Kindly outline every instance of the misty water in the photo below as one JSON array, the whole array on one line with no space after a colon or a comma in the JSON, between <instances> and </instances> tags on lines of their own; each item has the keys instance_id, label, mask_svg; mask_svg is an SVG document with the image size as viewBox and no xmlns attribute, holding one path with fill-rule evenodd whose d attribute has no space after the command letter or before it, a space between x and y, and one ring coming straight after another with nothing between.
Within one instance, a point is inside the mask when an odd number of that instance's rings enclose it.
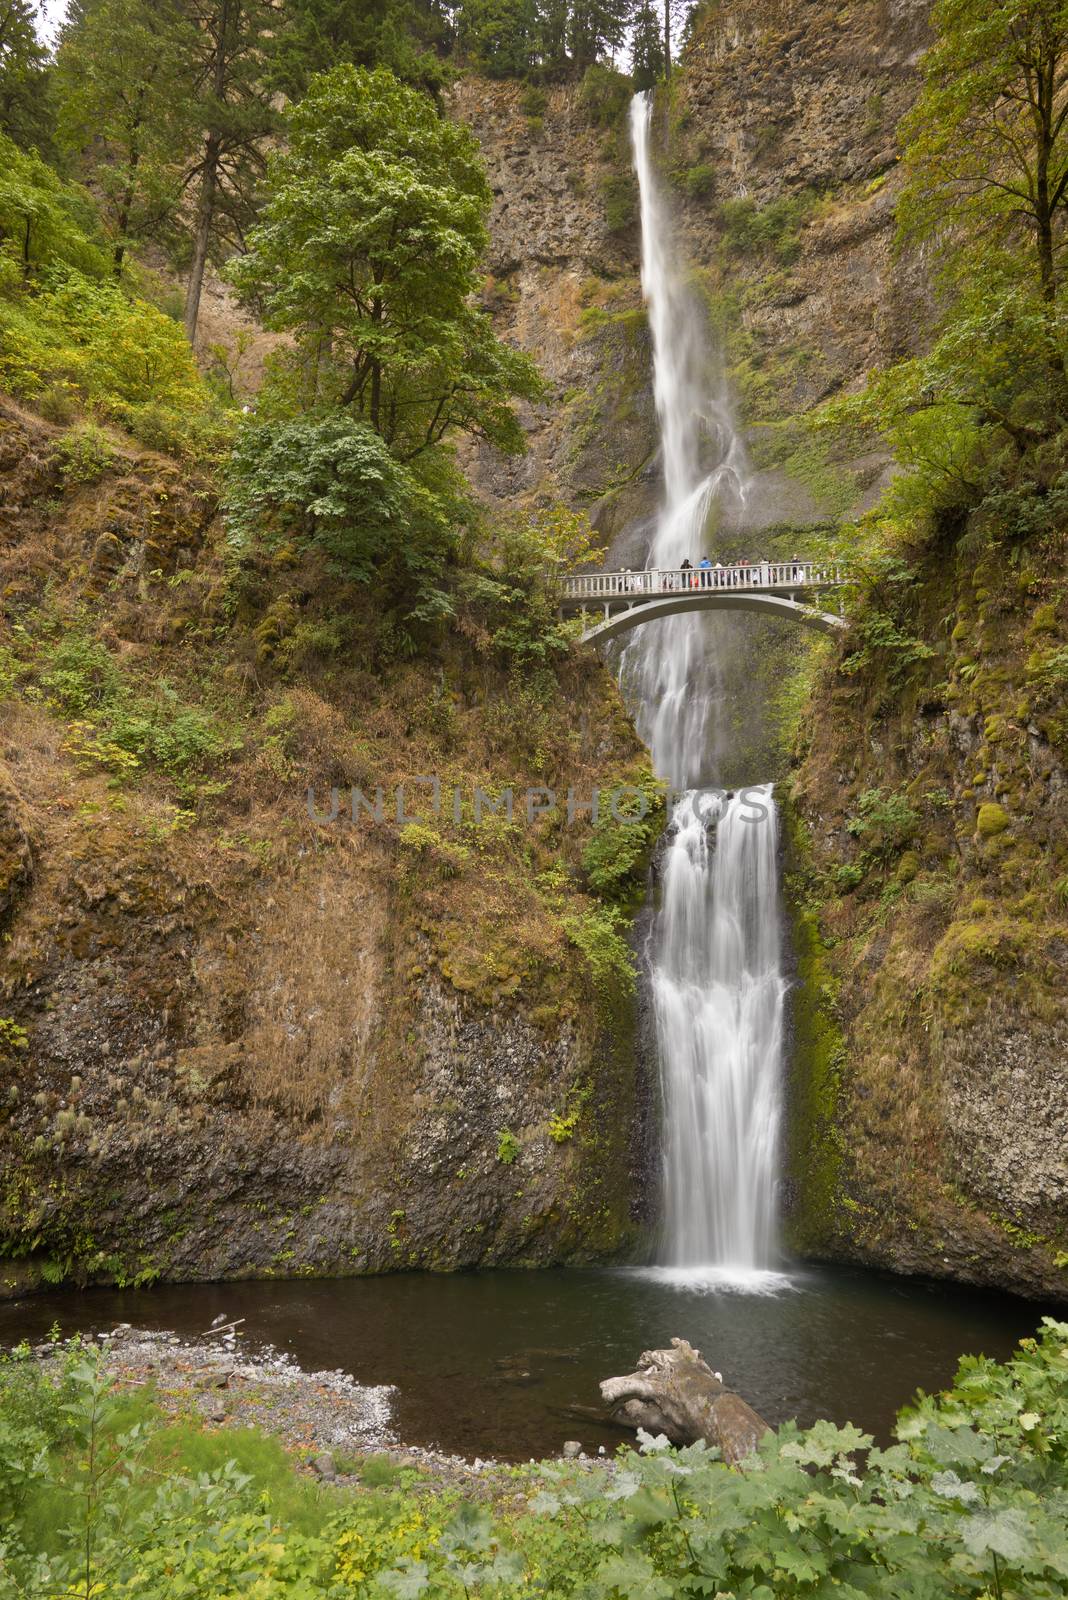
<instances>
[{"instance_id":1,"label":"misty water","mask_svg":"<svg viewBox=\"0 0 1068 1600\"><path fill-rule=\"evenodd\" d=\"M656 1030L662 1105L662 1216L658 1263L677 1278L762 1289L779 1263L776 1218L785 984L781 951L776 812L770 785L729 796L699 785L717 777L723 742L721 642L713 619L689 612L635 629L620 661L620 676L658 775L681 793L668 826L659 876L659 900L647 952ZM642 285L651 327L655 405L660 429L661 505L650 532L648 566L673 569L715 554L715 528L743 521L751 483L747 459L698 303L688 289L652 154L652 96L641 94L632 103L631 134L641 203Z\"/></svg>"}]
</instances>

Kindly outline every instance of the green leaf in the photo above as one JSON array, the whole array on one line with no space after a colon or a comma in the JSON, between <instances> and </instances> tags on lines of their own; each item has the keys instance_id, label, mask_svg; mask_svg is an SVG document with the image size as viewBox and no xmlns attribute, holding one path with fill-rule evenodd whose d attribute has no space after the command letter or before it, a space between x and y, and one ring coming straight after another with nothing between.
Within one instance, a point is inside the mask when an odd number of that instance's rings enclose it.
<instances>
[{"instance_id":1,"label":"green leaf","mask_svg":"<svg viewBox=\"0 0 1068 1600\"><path fill-rule=\"evenodd\" d=\"M1027 1558L1035 1548L1030 1521L1026 1513L1019 1509L1011 1508L978 1513L959 1525L964 1545L970 1554L978 1558L993 1553L1010 1562L1018 1562Z\"/></svg>"}]
</instances>

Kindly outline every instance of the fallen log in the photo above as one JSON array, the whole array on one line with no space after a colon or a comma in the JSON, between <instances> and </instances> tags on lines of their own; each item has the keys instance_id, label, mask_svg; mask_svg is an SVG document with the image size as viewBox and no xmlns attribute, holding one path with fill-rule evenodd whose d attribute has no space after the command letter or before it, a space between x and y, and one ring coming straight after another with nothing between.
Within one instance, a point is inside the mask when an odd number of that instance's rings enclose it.
<instances>
[{"instance_id":1,"label":"fallen log","mask_svg":"<svg viewBox=\"0 0 1068 1600\"><path fill-rule=\"evenodd\" d=\"M752 1453L769 1426L745 1400L725 1387L721 1379L686 1340L673 1337L670 1349L643 1352L633 1375L604 1379L599 1388L615 1422L632 1428L665 1435L673 1444L686 1445L702 1439L718 1449L726 1462L734 1466Z\"/></svg>"}]
</instances>

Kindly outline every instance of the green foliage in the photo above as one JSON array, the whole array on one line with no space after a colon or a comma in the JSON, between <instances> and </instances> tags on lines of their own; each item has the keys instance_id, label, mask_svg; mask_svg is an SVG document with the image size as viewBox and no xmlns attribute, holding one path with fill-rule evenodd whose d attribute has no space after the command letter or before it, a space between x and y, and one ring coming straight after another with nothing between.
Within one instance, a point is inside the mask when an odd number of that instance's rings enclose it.
<instances>
[{"instance_id":1,"label":"green foliage","mask_svg":"<svg viewBox=\"0 0 1068 1600\"><path fill-rule=\"evenodd\" d=\"M578 95L579 101L591 123L598 128L613 130L619 128L625 120L633 91L631 81L614 67L601 63L597 63L588 67L583 76Z\"/></svg>"},{"instance_id":2,"label":"green foliage","mask_svg":"<svg viewBox=\"0 0 1068 1600\"><path fill-rule=\"evenodd\" d=\"M586 72L594 65L609 60L622 49L626 38L634 0L569 0L567 11L567 43L572 69L580 73Z\"/></svg>"},{"instance_id":3,"label":"green foliage","mask_svg":"<svg viewBox=\"0 0 1068 1600\"><path fill-rule=\"evenodd\" d=\"M108 264L89 202L81 191L63 182L34 155L26 156L0 138L0 383L32 401L63 394L73 408L85 407L119 423L153 447L207 456L218 451L226 432L226 423L201 377L179 326L145 300L131 295L108 272Z\"/></svg>"},{"instance_id":4,"label":"green foliage","mask_svg":"<svg viewBox=\"0 0 1068 1600\"><path fill-rule=\"evenodd\" d=\"M939 0L932 15L934 42L924 59L924 90L903 125L907 182L898 213L905 238L936 239L944 260L959 275L975 273L975 250L1006 249L1017 261L1023 244L1033 283L1050 302L1058 289L1058 229L1068 202L1068 127L1063 116L1062 93L1068 61L1068 14L1061 0Z\"/></svg>"},{"instance_id":5,"label":"green foliage","mask_svg":"<svg viewBox=\"0 0 1068 1600\"><path fill-rule=\"evenodd\" d=\"M904 683L915 666L931 658L934 652L931 646L910 631L910 609L917 580L915 570L891 549L875 553L865 561L857 560L851 573L854 617L847 650L838 669L846 676L873 673L882 676L895 689Z\"/></svg>"},{"instance_id":6,"label":"green foliage","mask_svg":"<svg viewBox=\"0 0 1068 1600\"><path fill-rule=\"evenodd\" d=\"M1036 291L1014 281L1014 263L992 265L958 285L930 352L873 375L864 391L828 405L821 416L825 426L875 429L887 439L908 472L892 489L886 503L889 514L913 518L918 513L970 511L979 505L988 491L1011 486L1015 460L1045 440L1065 408L1061 353L1068 342L1068 318L1058 307L1048 306Z\"/></svg>"},{"instance_id":7,"label":"green foliage","mask_svg":"<svg viewBox=\"0 0 1068 1600\"><path fill-rule=\"evenodd\" d=\"M48 113L47 52L37 36L36 21L37 6L29 0L0 0L0 132L24 148L46 145L50 133Z\"/></svg>"},{"instance_id":8,"label":"green foliage","mask_svg":"<svg viewBox=\"0 0 1068 1600\"><path fill-rule=\"evenodd\" d=\"M558 503L536 509L500 516L457 577L458 611L469 632L485 640L512 668L540 667L569 648L570 639L566 625L559 622L556 609L560 579L591 558L592 532L587 516ZM517 702L524 717L534 712L539 692L538 680L528 678L517 686Z\"/></svg>"},{"instance_id":9,"label":"green foliage","mask_svg":"<svg viewBox=\"0 0 1068 1600\"><path fill-rule=\"evenodd\" d=\"M65 484L83 484L97 481L111 468L116 459L116 451L113 443L106 433L96 424L89 422L67 429L55 442L52 448L52 459L56 463Z\"/></svg>"},{"instance_id":10,"label":"green foliage","mask_svg":"<svg viewBox=\"0 0 1068 1600\"><path fill-rule=\"evenodd\" d=\"M589 887L596 894L607 899L626 902L641 895L644 885L644 872L652 845L662 830L664 818L664 799L662 786L649 774L640 785L647 813L639 819L636 814L624 821L618 820L607 811L600 816L582 853L582 867ZM621 803L617 809L624 812L626 807Z\"/></svg>"},{"instance_id":11,"label":"green foliage","mask_svg":"<svg viewBox=\"0 0 1068 1600\"><path fill-rule=\"evenodd\" d=\"M506 1165L513 1164L520 1152L520 1145L518 1139L508 1128L499 1131L498 1136L496 1156L497 1161Z\"/></svg>"},{"instance_id":12,"label":"green foliage","mask_svg":"<svg viewBox=\"0 0 1068 1600\"><path fill-rule=\"evenodd\" d=\"M606 223L611 232L622 232L633 226L637 219L637 192L635 182L631 175L625 172L611 173L602 179L599 186L604 207Z\"/></svg>"},{"instance_id":13,"label":"green foliage","mask_svg":"<svg viewBox=\"0 0 1068 1600\"><path fill-rule=\"evenodd\" d=\"M665 73L665 45L660 8L653 0L639 0L634 13L631 38L631 53L634 91L640 92L652 89Z\"/></svg>"},{"instance_id":14,"label":"green foliage","mask_svg":"<svg viewBox=\"0 0 1068 1600\"><path fill-rule=\"evenodd\" d=\"M609 1001L613 996L633 994L636 986L636 975L633 957L625 936L628 923L622 912L615 906L595 906L561 917L561 924L569 941L581 951L587 962L594 988L602 1000Z\"/></svg>"},{"instance_id":15,"label":"green foliage","mask_svg":"<svg viewBox=\"0 0 1068 1600\"><path fill-rule=\"evenodd\" d=\"M714 192L716 184L716 169L708 163L699 163L681 171L678 176L678 181L685 195L691 200L698 201L706 199Z\"/></svg>"},{"instance_id":16,"label":"green foliage","mask_svg":"<svg viewBox=\"0 0 1068 1600\"><path fill-rule=\"evenodd\" d=\"M903 125L906 184L898 210L901 244L923 245L940 278L942 316L930 351L873 376L864 392L828 407L829 423L868 427L884 435L907 471L891 489L887 511L918 526L931 516L960 523L993 492L1016 526L1015 538L1031 538L1047 524L1049 479L1038 493L1021 492L1033 457L1058 435L1068 414L1068 330L1062 292L1062 246L1068 199L1068 126L1063 115L1063 83L1068 64L1068 13L1060 0L939 0L932 15L934 42L924 59L924 90ZM997 509L992 503L979 523L993 524Z\"/></svg>"},{"instance_id":17,"label":"green foliage","mask_svg":"<svg viewBox=\"0 0 1068 1600\"><path fill-rule=\"evenodd\" d=\"M724 202L718 211L725 249L734 254L766 254L785 265L795 261L800 253L799 233L816 200L809 190L782 196L762 206L750 198L739 198Z\"/></svg>"},{"instance_id":18,"label":"green foliage","mask_svg":"<svg viewBox=\"0 0 1068 1600\"><path fill-rule=\"evenodd\" d=\"M303 381L313 374L312 404L340 406L380 435L403 462L437 445L450 431L473 432L512 454L524 449L523 435L509 402L513 395L536 396L542 389L529 359L496 339L488 316L473 304L490 196L476 140L463 123L441 116L427 97L397 81L390 72L341 67L314 81L305 100L288 112L288 143L270 159L261 223L250 236L248 253L233 263L232 276L244 300L261 309L268 326L295 337L294 364Z\"/></svg>"},{"instance_id":19,"label":"green foliage","mask_svg":"<svg viewBox=\"0 0 1068 1600\"><path fill-rule=\"evenodd\" d=\"M848 833L865 842L867 859L880 862L899 852L918 835L921 818L903 794L876 788L864 791L858 798L855 812L847 824Z\"/></svg>"},{"instance_id":20,"label":"green foliage","mask_svg":"<svg viewBox=\"0 0 1068 1600\"><path fill-rule=\"evenodd\" d=\"M45 270L66 268L96 276L106 272L107 261L101 245L91 200L83 190L62 180L35 152L21 152L9 138L0 134L0 293L8 296L19 281L37 280Z\"/></svg>"},{"instance_id":21,"label":"green foliage","mask_svg":"<svg viewBox=\"0 0 1068 1600\"><path fill-rule=\"evenodd\" d=\"M88 770L106 769L120 779L144 768L157 768L188 786L234 748L234 742L207 709L185 703L166 679L139 686L127 680L118 661L100 641L68 619L65 626L54 619L41 618L39 632L26 638L28 680L22 683L21 692L29 698L40 699L71 721L66 748Z\"/></svg>"},{"instance_id":22,"label":"green foliage","mask_svg":"<svg viewBox=\"0 0 1068 1600\"><path fill-rule=\"evenodd\" d=\"M413 613L434 600L431 580L437 576L456 534L448 518L449 503L422 483L414 470L395 459L380 436L368 424L343 411L330 410L281 421L247 425L239 432L228 470L227 519L233 540L242 550L257 542L269 550L290 544L319 546L346 576L361 582L392 575L413 585Z\"/></svg>"},{"instance_id":23,"label":"green foliage","mask_svg":"<svg viewBox=\"0 0 1068 1600\"><path fill-rule=\"evenodd\" d=\"M477 68L493 78L525 77L537 63L539 45L539 18L535 0L463 0L457 11L457 37L462 54ZM529 117L541 117L542 111L529 109L524 102L524 112Z\"/></svg>"},{"instance_id":24,"label":"green foliage","mask_svg":"<svg viewBox=\"0 0 1068 1600\"><path fill-rule=\"evenodd\" d=\"M561 1144L569 1141L574 1135L581 1112L577 1110L566 1115L554 1113L550 1116L548 1126L550 1137L555 1144Z\"/></svg>"},{"instance_id":25,"label":"green foliage","mask_svg":"<svg viewBox=\"0 0 1068 1600\"><path fill-rule=\"evenodd\" d=\"M857 1428L821 1422L802 1432L791 1423L766 1437L744 1472L731 1471L701 1444L679 1452L645 1436L642 1453L622 1453L611 1486L566 1467L542 1467L546 1488L531 1504L560 1531L551 1560L550 1593L612 1596L749 1596L780 1600L825 1594L919 1600L945 1595L1052 1600L1063 1593L1068 1573L1068 1459L1064 1443L1068 1412L1068 1326L1045 1320L1041 1342L1027 1340L1018 1358L1003 1368L981 1357L963 1361L954 1391L940 1399L923 1398L898 1420L898 1442L884 1451ZM593 1571L585 1565L592 1546Z\"/></svg>"},{"instance_id":26,"label":"green foliage","mask_svg":"<svg viewBox=\"0 0 1068 1600\"><path fill-rule=\"evenodd\" d=\"M10 1017L0 1017L0 1059L13 1053L27 1049L29 1036L27 1030L18 1024Z\"/></svg>"},{"instance_id":27,"label":"green foliage","mask_svg":"<svg viewBox=\"0 0 1068 1600\"><path fill-rule=\"evenodd\" d=\"M536 85L529 85L522 95L521 102L522 109L530 124L536 124L540 128L549 104L549 96L545 89Z\"/></svg>"},{"instance_id":28,"label":"green foliage","mask_svg":"<svg viewBox=\"0 0 1068 1600\"><path fill-rule=\"evenodd\" d=\"M449 69L438 52L446 37L446 18L431 0L363 0L356 6L349 0L288 0L274 31L268 65L269 82L294 102L304 96L313 77L340 64L387 68L400 80L427 91L438 92L449 79Z\"/></svg>"},{"instance_id":29,"label":"green foliage","mask_svg":"<svg viewBox=\"0 0 1068 1600\"><path fill-rule=\"evenodd\" d=\"M121 1394L102 1374L94 1353L74 1348L61 1355L48 1379L24 1349L0 1360L0 1578L12 1592L141 1600L222 1600L247 1592L261 1600L413 1597L576 1600L748 1596L750 1600L814 1600L825 1593L865 1600L1062 1600L1068 1573L1068 1325L1048 1319L1009 1363L965 1357L948 1394L921 1397L898 1415L895 1443L882 1449L857 1428L822 1421L803 1431L791 1423L767 1435L742 1470L730 1469L703 1443L679 1451L642 1433L639 1450L621 1449L611 1472L555 1462L540 1466L529 1506L497 1522L490 1508L457 1503L455 1492L381 1487L342 1497L291 1474L276 1443L245 1429L209 1434L191 1424L165 1426L148 1401ZM395 1475L364 1472L367 1480L387 1485Z\"/></svg>"},{"instance_id":30,"label":"green foliage","mask_svg":"<svg viewBox=\"0 0 1068 1600\"><path fill-rule=\"evenodd\" d=\"M195 25L178 0L99 0L99 4L83 8L62 35L53 77L57 109L57 140L97 196L116 271L121 268L129 246L157 239L173 240L173 226L182 196L182 158L200 131L191 116L192 85L188 81L189 62L195 53Z\"/></svg>"}]
</instances>

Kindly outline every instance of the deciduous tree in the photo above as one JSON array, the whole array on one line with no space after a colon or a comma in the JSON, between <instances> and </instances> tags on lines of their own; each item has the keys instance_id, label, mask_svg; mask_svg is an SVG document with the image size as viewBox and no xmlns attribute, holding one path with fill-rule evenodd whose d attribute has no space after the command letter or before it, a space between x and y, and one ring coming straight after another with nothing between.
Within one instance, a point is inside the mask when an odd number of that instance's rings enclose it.
<instances>
[{"instance_id":1,"label":"deciduous tree","mask_svg":"<svg viewBox=\"0 0 1068 1600\"><path fill-rule=\"evenodd\" d=\"M938 238L944 248L967 253L994 240L1016 246L1025 238L1030 243L1032 264L1044 298L1051 303L1058 292L1068 193L1068 3L1064 0L939 0L932 18L937 40L924 60L924 89L904 128L909 182L901 208L902 226L909 237Z\"/></svg>"},{"instance_id":2,"label":"deciduous tree","mask_svg":"<svg viewBox=\"0 0 1068 1600\"><path fill-rule=\"evenodd\" d=\"M233 263L232 276L245 300L258 306L269 327L293 334L304 371L315 370L314 401L345 408L368 424L401 460L411 461L456 429L480 435L505 450L520 450L523 442L510 397L537 394L539 385L532 363L496 338L487 315L473 303L491 198L475 139L465 126L439 115L428 97L402 84L388 71L342 67L314 81L306 98L287 115L287 143L269 162L263 218L250 237L248 254Z\"/></svg>"}]
</instances>

